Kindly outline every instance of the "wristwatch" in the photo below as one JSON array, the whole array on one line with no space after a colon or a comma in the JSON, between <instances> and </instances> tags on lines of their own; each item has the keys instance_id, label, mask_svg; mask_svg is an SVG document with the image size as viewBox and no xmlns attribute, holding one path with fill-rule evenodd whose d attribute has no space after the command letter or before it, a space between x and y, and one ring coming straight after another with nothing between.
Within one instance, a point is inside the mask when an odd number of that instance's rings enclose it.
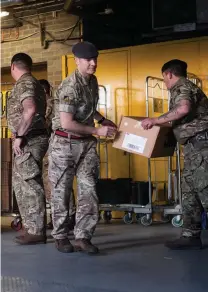
<instances>
[{"instance_id":1,"label":"wristwatch","mask_svg":"<svg viewBox=\"0 0 208 292\"><path fill-rule=\"evenodd\" d=\"M16 135L15 137L16 139L20 138L23 139L24 137L25 136L20 136Z\"/></svg>"},{"instance_id":2,"label":"wristwatch","mask_svg":"<svg viewBox=\"0 0 208 292\"><path fill-rule=\"evenodd\" d=\"M102 123L105 119L105 117L102 117L98 122L98 124L102 124Z\"/></svg>"}]
</instances>

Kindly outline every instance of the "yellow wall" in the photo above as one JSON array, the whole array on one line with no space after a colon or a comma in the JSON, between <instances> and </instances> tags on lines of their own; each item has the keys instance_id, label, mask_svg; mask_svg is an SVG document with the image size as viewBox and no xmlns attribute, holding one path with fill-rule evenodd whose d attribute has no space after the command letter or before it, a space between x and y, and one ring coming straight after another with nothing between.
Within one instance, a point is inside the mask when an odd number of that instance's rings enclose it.
<instances>
[{"instance_id":1,"label":"yellow wall","mask_svg":"<svg viewBox=\"0 0 208 292\"><path fill-rule=\"evenodd\" d=\"M98 68L96 74L100 85L110 85L111 96L110 100L111 104L108 110L108 117L118 124L121 116L122 115L146 116L145 93L145 80L147 76L157 77L161 78L161 68L164 63L171 59L182 59L188 63L188 72L195 74L203 81L203 89L208 95L208 79L206 75L208 71L208 37L161 43L144 45L113 50L101 51L98 60ZM131 155L127 154L122 151L114 149L109 144L109 176L113 178L129 176L129 156L130 158L130 176L135 180L147 180L147 159L137 155ZM167 180L167 163L166 159L156 159L156 163L152 162L152 181L158 181ZM63 56L63 78L75 69L75 65L73 56Z\"/></svg>"},{"instance_id":2,"label":"yellow wall","mask_svg":"<svg viewBox=\"0 0 208 292\"><path fill-rule=\"evenodd\" d=\"M7 96L8 96L10 92L9 90L7 91L1 91L1 95L0 99L1 105L0 104L1 110L1 125L0 138L9 138L11 137L11 133L8 129L7 127L6 112L6 104Z\"/></svg>"}]
</instances>

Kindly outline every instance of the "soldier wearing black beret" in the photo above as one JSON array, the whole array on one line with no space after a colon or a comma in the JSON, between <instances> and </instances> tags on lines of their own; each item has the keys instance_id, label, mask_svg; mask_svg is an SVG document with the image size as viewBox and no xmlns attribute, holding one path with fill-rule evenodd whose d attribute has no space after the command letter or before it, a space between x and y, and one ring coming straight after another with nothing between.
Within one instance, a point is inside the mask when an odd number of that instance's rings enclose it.
<instances>
[{"instance_id":1,"label":"soldier wearing black beret","mask_svg":"<svg viewBox=\"0 0 208 292\"><path fill-rule=\"evenodd\" d=\"M53 120L52 126L55 136L53 134L50 142L49 167L49 178L51 182L53 230L52 234L55 239L56 247L60 252L71 252L75 249L89 253L97 253L99 249L90 242L97 224L99 216L99 211L98 200L96 190L96 183L99 173L99 159L96 148L98 142L93 135L109 137L113 136L116 130L116 125L112 122L105 118L97 111L97 107L99 96L98 84L97 79L94 74L97 67L97 62L98 52L95 46L88 42L81 42L72 47L72 51L74 55L77 68L73 73L62 82L57 91L55 99L55 116ZM68 223L70 195L75 174L77 178L78 191L77 195L76 224L74 229L75 241L74 248L71 244L68 238L69 227ZM96 128L94 122L95 118L101 126Z\"/></svg>"}]
</instances>

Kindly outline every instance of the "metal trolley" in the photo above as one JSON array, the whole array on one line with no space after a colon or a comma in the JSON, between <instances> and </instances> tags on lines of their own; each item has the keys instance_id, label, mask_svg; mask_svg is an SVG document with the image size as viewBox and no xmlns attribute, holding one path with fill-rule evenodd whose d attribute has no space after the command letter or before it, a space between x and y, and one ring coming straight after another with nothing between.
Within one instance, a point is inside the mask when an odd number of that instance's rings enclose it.
<instances>
[{"instance_id":1,"label":"metal trolley","mask_svg":"<svg viewBox=\"0 0 208 292\"><path fill-rule=\"evenodd\" d=\"M152 216L153 212L159 212L163 214L162 218L162 222L170 222L170 215L175 215L172 220L172 224L177 227L182 224L180 214L181 216L181 204L180 181L180 150L177 144L177 149L174 157L151 159L147 159L148 167L148 175L149 189L148 193L149 201L147 205L129 204L119 204L115 205L105 204L99 206L105 212L104 220L108 222L111 218L111 211L124 211L125 214L123 219L125 223L130 224L133 222L133 217L144 226L148 226L152 224ZM151 117L155 116L154 113L158 113L159 115L167 111L169 106L169 97L168 92L165 88L163 79L149 76L146 79L146 116ZM167 175L160 180L157 179L155 170L154 179L152 173L153 168L156 170L157 163L164 165L167 171ZM164 185L163 189L167 189L167 198L164 205L157 205L157 199L159 191L159 186ZM156 204L153 204L152 200L153 188L154 188L156 195ZM173 170L173 165L175 165L175 170Z\"/></svg>"},{"instance_id":2,"label":"metal trolley","mask_svg":"<svg viewBox=\"0 0 208 292\"><path fill-rule=\"evenodd\" d=\"M109 223L112 217L111 212L114 211L121 211L125 212L125 214L123 218L123 221L127 224L131 224L135 218L136 222L140 222L141 215L142 213L145 218L144 214L149 214L152 212L151 207L151 203L146 206L140 206L136 204L99 204L100 216L104 221L105 223ZM101 165L105 165L105 178L108 178L108 143L112 143L112 141L107 139L98 139L98 153L100 156L101 152L101 146L104 146L104 161L100 160ZM104 109L104 113L102 113L107 119L107 91L105 87L101 85L99 86L103 91L104 89L104 96L103 103L99 103L98 105L98 109L99 111L102 106ZM100 179L101 177L101 172L100 174Z\"/></svg>"},{"instance_id":3,"label":"metal trolley","mask_svg":"<svg viewBox=\"0 0 208 292\"><path fill-rule=\"evenodd\" d=\"M112 217L111 212L114 211L125 211L127 215L124 216L124 222L129 223L129 221L134 221L131 219L132 209L133 208L129 208L129 206L125 204L119 205L103 204L99 204L100 216L104 221L105 223L109 223ZM98 147L97 145L98 152L100 159L100 165L104 167L104 172L101 173L101 170L100 173L99 178L101 179L103 176L106 180L107 179L109 178L109 174L108 153L108 145L112 143L112 139L98 139ZM105 86L101 85L99 85L99 89L102 90L103 94L103 98L102 99L100 103L99 101L97 108L100 113L101 111L106 119L108 114L107 109L107 105L108 107L107 100L107 90ZM102 148L103 152L101 150Z\"/></svg>"},{"instance_id":4,"label":"metal trolley","mask_svg":"<svg viewBox=\"0 0 208 292\"><path fill-rule=\"evenodd\" d=\"M141 219L142 224L147 226L152 224L152 217L151 219L152 212L161 212L163 215L163 221L167 223L170 219L170 215L173 216L172 221L173 226L178 227L182 225L181 215L182 211L181 205L182 201L181 196L181 183L180 179L181 175L181 161L180 148L178 144L177 144L175 153L173 157L157 158L148 159L148 169L149 191L149 203L151 207L151 212L149 212L143 217ZM146 77L146 117L155 117L160 115L169 110L169 93L165 87L163 79L150 76ZM167 193L165 190L165 200L164 205L157 205L157 196L159 189L158 190L160 184L167 185ZM162 179L163 180L157 178L157 171L156 171L158 163L163 164L166 171ZM156 191L156 204L152 204L152 183L155 187ZM153 177L153 171L154 173L154 180Z\"/></svg>"}]
</instances>

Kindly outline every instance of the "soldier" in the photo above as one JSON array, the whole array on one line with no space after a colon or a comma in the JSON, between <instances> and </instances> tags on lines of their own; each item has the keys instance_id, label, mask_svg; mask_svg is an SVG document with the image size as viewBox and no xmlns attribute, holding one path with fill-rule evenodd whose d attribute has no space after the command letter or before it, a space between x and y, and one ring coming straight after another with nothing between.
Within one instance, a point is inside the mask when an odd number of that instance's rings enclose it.
<instances>
[{"instance_id":1,"label":"soldier","mask_svg":"<svg viewBox=\"0 0 208 292\"><path fill-rule=\"evenodd\" d=\"M46 110L46 114L45 119L46 117L46 123L48 130L49 135L51 135L52 131L52 120L54 113L53 109L54 105L54 100L52 96L51 95L51 88L50 84L47 80L43 79L38 80L43 87L46 94L46 101L47 105ZM50 184L48 178L48 152L47 152L43 160L43 180L45 194L46 200L50 205L51 193L50 188ZM53 228L52 223L52 217L51 220L47 225L47 229L52 229ZM50 216L51 218L51 213Z\"/></svg>"},{"instance_id":2,"label":"soldier","mask_svg":"<svg viewBox=\"0 0 208 292\"><path fill-rule=\"evenodd\" d=\"M75 57L77 68L73 73L62 82L57 91L55 101L55 117L52 122L54 134L51 139L49 158L49 177L52 187L52 215L54 228L52 234L55 239L56 248L61 252L71 252L75 249L89 253L97 253L99 249L91 243L91 239L97 224L99 215L98 200L96 192L96 183L99 173L99 159L96 148L96 139L93 135L109 137L113 136L117 128L114 123L106 119L96 110L98 101L98 85L97 80L94 74L96 70L97 64L98 51L93 44L86 42L82 42L75 45L72 50ZM78 190L77 199L76 222L74 231L75 237L75 245L73 247L67 237L68 231L68 214L69 198L71 191L73 181L75 174L77 178ZM102 127L95 128L94 120L95 118Z\"/></svg>"},{"instance_id":3,"label":"soldier","mask_svg":"<svg viewBox=\"0 0 208 292\"><path fill-rule=\"evenodd\" d=\"M170 111L157 118L150 118L143 120L142 125L144 129L148 129L155 125L160 125L168 122L172 123L173 130L177 140L180 144L184 145L184 168L182 178L182 192L183 224L182 233L180 238L166 243L166 246L172 249L202 249L202 243L200 238L201 230L201 224L202 212L208 208L208 100L206 96L200 88L187 79L187 63L176 59L168 62L163 65L162 70L164 81L171 94L170 105Z\"/></svg>"},{"instance_id":4,"label":"soldier","mask_svg":"<svg viewBox=\"0 0 208 292\"><path fill-rule=\"evenodd\" d=\"M31 74L32 62L31 57L24 53L19 53L14 55L11 61L11 74L16 82L12 91L8 99L8 108L7 113L8 125L14 137L13 146L14 155L13 168L13 186L19 209L25 229L25 233L21 236L16 237L16 242L20 244L25 244L46 243L45 225L45 200L42 177L42 161L48 147L48 135L45 124L46 100L45 93L41 85Z\"/></svg>"},{"instance_id":5,"label":"soldier","mask_svg":"<svg viewBox=\"0 0 208 292\"><path fill-rule=\"evenodd\" d=\"M45 119L46 117L46 122L48 129L51 135L52 131L52 119L54 116L54 109L53 111L54 105L54 101L53 97L51 93L51 87L50 83L47 80L43 79L38 80L43 87L46 94L46 101L47 105L46 110L46 114Z\"/></svg>"},{"instance_id":6,"label":"soldier","mask_svg":"<svg viewBox=\"0 0 208 292\"><path fill-rule=\"evenodd\" d=\"M46 117L45 115L46 120L47 128L48 126L49 136L52 132L52 119L54 116L54 99L51 93L51 88L50 84L47 80L43 79L38 80L43 87L45 91L46 95L47 108L46 109ZM47 152L43 160L43 179L45 194L47 202L50 204L51 199L51 195L50 184L48 178L48 152ZM75 216L76 208L73 193L70 197L69 221L70 226L71 227L69 228L73 230L75 222ZM51 213L50 215L51 221L47 224L47 228L49 229L53 229Z\"/></svg>"}]
</instances>

